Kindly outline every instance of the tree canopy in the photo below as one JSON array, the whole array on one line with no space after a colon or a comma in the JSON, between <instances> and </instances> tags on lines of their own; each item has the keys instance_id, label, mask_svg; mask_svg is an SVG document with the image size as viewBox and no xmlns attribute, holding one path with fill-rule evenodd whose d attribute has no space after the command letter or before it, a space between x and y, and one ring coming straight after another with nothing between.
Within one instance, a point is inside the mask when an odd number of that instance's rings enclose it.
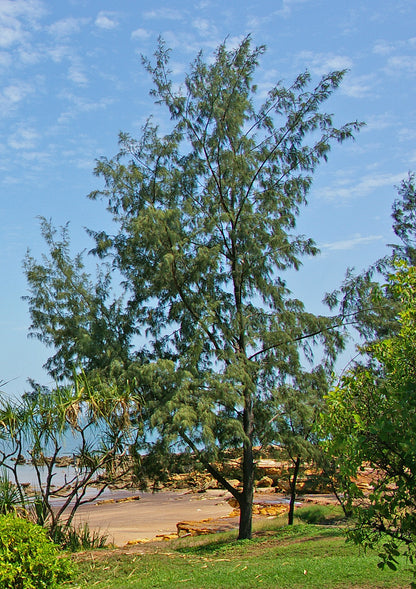
<instances>
[{"instance_id":1,"label":"tree canopy","mask_svg":"<svg viewBox=\"0 0 416 589\"><path fill-rule=\"evenodd\" d=\"M164 133L149 117L138 140L121 133L119 153L112 159L100 158L94 173L104 181L104 187L90 194L91 198L104 200L117 229L113 236L103 231L89 231L95 240L94 254L109 261L123 278L127 299L125 311L131 331L145 340L140 356L132 352L128 355L145 403L143 414L154 436L161 436L165 447L176 442L188 445L216 479L238 499L241 512L239 538L250 537L255 463L253 445L267 441L268 424L275 411L274 395L279 385L292 385L299 379L305 362L314 367L313 345L320 344L319 362L327 370L343 342L337 319L308 313L302 302L292 295L285 281L285 270L300 269L303 257L319 254L313 239L296 233L296 220L307 199L315 170L327 157L332 144L351 138L361 125L357 121L336 127L331 116L321 108L338 87L345 72L331 72L314 83L308 71L300 74L289 87L277 82L262 102L253 80L265 47L253 47L248 36L233 50L223 42L209 61L199 53L180 87L173 82L169 66L170 52L161 39L153 60L142 60L153 81L152 93L156 102L167 109L171 125ZM241 486L236 487L227 480L221 468L221 451L241 449ZM31 286L46 298L33 299L33 309L45 309L51 295L27 272ZM30 259L27 269L35 268Z\"/></svg>"},{"instance_id":2,"label":"tree canopy","mask_svg":"<svg viewBox=\"0 0 416 589\"><path fill-rule=\"evenodd\" d=\"M343 475L344 489L350 504L350 508L356 515L356 525L351 534L356 541L372 547L380 545L380 566L387 565L395 569L401 545L413 560L416 525L415 483L416 465L416 390L415 379L416 351L414 335L416 324L416 268L403 262L397 263L396 273L391 275L385 289L399 304L399 330L397 334L365 346L363 350L369 361L359 363L341 378L340 382L329 394L327 400L327 410L324 416L329 449L338 459L338 466ZM371 492L367 496L355 483L363 464L373 469L373 480Z\"/></svg>"},{"instance_id":3,"label":"tree canopy","mask_svg":"<svg viewBox=\"0 0 416 589\"><path fill-rule=\"evenodd\" d=\"M37 261L28 250L24 263L24 269L29 287L29 294L24 297L28 304L32 322L29 331L30 336L38 339L47 346L53 348L55 352L46 362L45 367L56 380L72 376L74 370L82 366L86 371L107 369L114 363L126 365L131 345L132 330L130 322L123 305L122 297L114 297L111 286L111 269L102 264L95 279L87 270L82 253L72 256L68 225L58 231L46 218L41 218L41 232L49 251L47 255L43 255L41 261Z\"/></svg>"}]
</instances>

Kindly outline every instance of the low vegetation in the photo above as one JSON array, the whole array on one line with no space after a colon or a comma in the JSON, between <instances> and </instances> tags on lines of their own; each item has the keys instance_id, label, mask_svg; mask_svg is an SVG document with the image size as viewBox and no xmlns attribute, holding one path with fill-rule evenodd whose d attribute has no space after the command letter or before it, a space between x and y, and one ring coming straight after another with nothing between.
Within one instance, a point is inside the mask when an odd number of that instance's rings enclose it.
<instances>
[{"instance_id":1,"label":"low vegetation","mask_svg":"<svg viewBox=\"0 0 416 589\"><path fill-rule=\"evenodd\" d=\"M10 513L10 514L0 516L0 588L5 589L55 589L59 582L69 577L71 572L70 560L59 552L58 547L48 538L46 530L39 526Z\"/></svg>"},{"instance_id":2,"label":"low vegetation","mask_svg":"<svg viewBox=\"0 0 416 589\"><path fill-rule=\"evenodd\" d=\"M345 523L341 519L341 511L339 507L315 506L298 509L294 526L286 526L284 517L264 520L255 527L252 539L236 541L235 532L195 537L182 538L168 542L159 542L141 545L129 549L88 552L74 556L78 569L76 580L65 582L60 585L61 589L81 589L92 586L98 589L137 589L173 587L196 588L238 588L261 587L277 589L292 588L376 588L386 587L401 588L410 585L411 575L404 561L400 571L382 570L377 568L377 554L369 552L365 554L352 544L345 542ZM320 522L310 524L305 521Z\"/></svg>"}]
</instances>

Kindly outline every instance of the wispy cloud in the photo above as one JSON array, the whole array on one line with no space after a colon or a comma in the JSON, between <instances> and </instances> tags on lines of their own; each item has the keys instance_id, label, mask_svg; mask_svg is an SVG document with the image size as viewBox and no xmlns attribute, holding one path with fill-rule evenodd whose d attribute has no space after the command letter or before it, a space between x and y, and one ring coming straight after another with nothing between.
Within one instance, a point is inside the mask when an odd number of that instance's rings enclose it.
<instances>
[{"instance_id":1,"label":"wispy cloud","mask_svg":"<svg viewBox=\"0 0 416 589\"><path fill-rule=\"evenodd\" d=\"M10 66L12 62L12 58L9 52L5 51L0 51L0 67L6 67Z\"/></svg>"},{"instance_id":2,"label":"wispy cloud","mask_svg":"<svg viewBox=\"0 0 416 589\"><path fill-rule=\"evenodd\" d=\"M167 8L158 9L147 11L143 14L144 18L149 19L153 19L164 20L162 19L171 20L183 20L184 16L183 12L175 9Z\"/></svg>"},{"instance_id":3,"label":"wispy cloud","mask_svg":"<svg viewBox=\"0 0 416 589\"><path fill-rule=\"evenodd\" d=\"M416 136L416 129L413 127L404 127L398 131L398 136L400 141L411 141L415 144Z\"/></svg>"},{"instance_id":4,"label":"wispy cloud","mask_svg":"<svg viewBox=\"0 0 416 589\"><path fill-rule=\"evenodd\" d=\"M202 49L207 49L210 51L214 50L222 40L215 37L207 36L202 38L198 38L193 31L179 34L173 30L168 30L163 33L163 37L167 44L167 46L175 50L178 49L185 53L194 55ZM228 39L228 42L232 43L234 39ZM209 56L206 57L209 61Z\"/></svg>"},{"instance_id":5,"label":"wispy cloud","mask_svg":"<svg viewBox=\"0 0 416 589\"><path fill-rule=\"evenodd\" d=\"M209 0L201 0L195 4L195 8L198 10L203 10L213 6L213 3Z\"/></svg>"},{"instance_id":6,"label":"wispy cloud","mask_svg":"<svg viewBox=\"0 0 416 589\"><path fill-rule=\"evenodd\" d=\"M320 53L316 53L309 51L303 51L298 54L298 60L308 63L308 68L313 73L319 75L323 75L335 70L351 69L353 63L350 57L343 55Z\"/></svg>"},{"instance_id":7,"label":"wispy cloud","mask_svg":"<svg viewBox=\"0 0 416 589\"><path fill-rule=\"evenodd\" d=\"M106 11L102 11L98 13L95 21L95 25L99 28L106 30L112 30L118 27L118 22L116 13Z\"/></svg>"},{"instance_id":8,"label":"wispy cloud","mask_svg":"<svg viewBox=\"0 0 416 589\"><path fill-rule=\"evenodd\" d=\"M383 235L378 235L362 236L361 234L357 234L352 237L353 238L331 242L322 244L319 246L321 250L337 251L344 250L350 250L358 246L364 246L369 244L375 242L379 241L383 239Z\"/></svg>"},{"instance_id":9,"label":"wispy cloud","mask_svg":"<svg viewBox=\"0 0 416 589\"><path fill-rule=\"evenodd\" d=\"M89 21L89 19L86 19L69 17L55 22L48 27L48 31L52 36L60 39L69 37L79 32Z\"/></svg>"},{"instance_id":10,"label":"wispy cloud","mask_svg":"<svg viewBox=\"0 0 416 589\"><path fill-rule=\"evenodd\" d=\"M349 96L353 98L363 98L375 95L374 89L375 77L371 75L354 76L348 75L344 80L341 88L341 92L345 95Z\"/></svg>"},{"instance_id":11,"label":"wispy cloud","mask_svg":"<svg viewBox=\"0 0 416 589\"><path fill-rule=\"evenodd\" d=\"M391 55L392 53L406 51L409 49L414 49L416 46L416 37L409 37L411 38L401 39L394 42L388 41L381 39L376 42L373 47L373 53L380 55Z\"/></svg>"},{"instance_id":12,"label":"wispy cloud","mask_svg":"<svg viewBox=\"0 0 416 589\"><path fill-rule=\"evenodd\" d=\"M373 48L373 52L374 54L383 56L391 54L394 50L394 45L390 42L388 42L384 40L379 40L381 41L377 41Z\"/></svg>"},{"instance_id":13,"label":"wispy cloud","mask_svg":"<svg viewBox=\"0 0 416 589\"><path fill-rule=\"evenodd\" d=\"M33 149L36 145L39 136L36 130L32 127L24 126L20 124L16 131L9 137L8 141L8 145L12 148L18 150L28 150Z\"/></svg>"},{"instance_id":14,"label":"wispy cloud","mask_svg":"<svg viewBox=\"0 0 416 589\"><path fill-rule=\"evenodd\" d=\"M411 38L404 39L394 42L384 40L380 40L376 42L373 48L373 53L387 59L383 70L389 75L406 74L412 74L416 73L416 58L415 54L416 44L416 37L409 37Z\"/></svg>"},{"instance_id":15,"label":"wispy cloud","mask_svg":"<svg viewBox=\"0 0 416 589\"><path fill-rule=\"evenodd\" d=\"M413 55L399 55L390 57L387 61L386 70L390 73L394 74L403 73L412 74L416 73L416 57Z\"/></svg>"},{"instance_id":16,"label":"wispy cloud","mask_svg":"<svg viewBox=\"0 0 416 589\"><path fill-rule=\"evenodd\" d=\"M68 77L72 82L78 86L86 86L89 80L85 73L83 65L80 63L75 62L70 65L68 72Z\"/></svg>"},{"instance_id":17,"label":"wispy cloud","mask_svg":"<svg viewBox=\"0 0 416 589\"><path fill-rule=\"evenodd\" d=\"M141 41L149 39L151 36L151 32L146 29L142 28L138 28L131 33L131 38L134 40L141 40Z\"/></svg>"},{"instance_id":18,"label":"wispy cloud","mask_svg":"<svg viewBox=\"0 0 416 589\"><path fill-rule=\"evenodd\" d=\"M336 183L329 187L320 191L319 196L330 199L349 199L369 194L375 190L382 187L387 186L393 187L401 182L402 179L406 176L406 172L402 172L399 174L376 174L364 176L362 179L355 183L352 182L350 178L340 178Z\"/></svg>"},{"instance_id":19,"label":"wispy cloud","mask_svg":"<svg viewBox=\"0 0 416 589\"><path fill-rule=\"evenodd\" d=\"M397 122L392 114L393 113L382 113L384 114L372 115L367 118L365 127L362 130L363 133L366 133L374 131L383 131L397 124Z\"/></svg>"},{"instance_id":20,"label":"wispy cloud","mask_svg":"<svg viewBox=\"0 0 416 589\"><path fill-rule=\"evenodd\" d=\"M304 4L304 3L310 1L308 0L283 0L281 8L275 11L274 10L274 14L282 17L287 18L291 15L292 11L297 5Z\"/></svg>"},{"instance_id":21,"label":"wispy cloud","mask_svg":"<svg viewBox=\"0 0 416 589\"><path fill-rule=\"evenodd\" d=\"M0 94L0 113L4 116L9 115L18 104L29 94L33 91L33 87L29 84L22 81L16 81L3 88Z\"/></svg>"},{"instance_id":22,"label":"wispy cloud","mask_svg":"<svg viewBox=\"0 0 416 589\"><path fill-rule=\"evenodd\" d=\"M66 100L71 106L63 112L58 119L58 124L65 124L77 116L78 113L92 112L105 109L115 101L111 98L103 98L100 100L91 100L66 92L60 94L60 98Z\"/></svg>"},{"instance_id":23,"label":"wispy cloud","mask_svg":"<svg viewBox=\"0 0 416 589\"><path fill-rule=\"evenodd\" d=\"M43 15L45 11L42 2L35 0L0 0L0 47L6 48L25 42L29 35L28 28L23 25L28 22L32 28L36 29L39 20Z\"/></svg>"},{"instance_id":24,"label":"wispy cloud","mask_svg":"<svg viewBox=\"0 0 416 589\"><path fill-rule=\"evenodd\" d=\"M273 20L282 18L286 19L290 17L295 8L310 1L311 0L281 0L280 5L282 6L276 10L271 10L266 14L262 11L254 9L252 13L247 15L247 21L246 23L249 31L258 30L268 25L272 19Z\"/></svg>"},{"instance_id":25,"label":"wispy cloud","mask_svg":"<svg viewBox=\"0 0 416 589\"><path fill-rule=\"evenodd\" d=\"M210 37L214 36L217 37L218 33L218 29L212 22L207 19L197 18L192 21L192 27L197 31L199 35L205 37L209 36Z\"/></svg>"}]
</instances>

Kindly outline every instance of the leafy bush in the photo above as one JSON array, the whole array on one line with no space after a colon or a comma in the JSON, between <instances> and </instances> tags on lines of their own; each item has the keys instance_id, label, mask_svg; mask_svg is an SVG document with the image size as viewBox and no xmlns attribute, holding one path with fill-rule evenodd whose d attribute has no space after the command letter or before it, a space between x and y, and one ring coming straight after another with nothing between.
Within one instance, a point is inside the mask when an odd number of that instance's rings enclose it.
<instances>
[{"instance_id":1,"label":"leafy bush","mask_svg":"<svg viewBox=\"0 0 416 589\"><path fill-rule=\"evenodd\" d=\"M68 557L60 557L58 548L47 536L47 532L43 528L24 519L9 514L0 516L0 588L5 589L53 589L57 587L59 582L69 577L71 572L71 567Z\"/></svg>"},{"instance_id":2,"label":"leafy bush","mask_svg":"<svg viewBox=\"0 0 416 589\"><path fill-rule=\"evenodd\" d=\"M9 480L6 471L2 471L0 475L0 515L4 515L8 513L16 512L20 508L22 508L22 498L19 491L18 487Z\"/></svg>"},{"instance_id":3,"label":"leafy bush","mask_svg":"<svg viewBox=\"0 0 416 589\"><path fill-rule=\"evenodd\" d=\"M323 506L317 505L311 505L313 506L303 507L296 510L296 516L303 522L311 524L317 524L325 522L327 515L327 510Z\"/></svg>"},{"instance_id":4,"label":"leafy bush","mask_svg":"<svg viewBox=\"0 0 416 589\"><path fill-rule=\"evenodd\" d=\"M79 527L60 525L58 525L53 529L52 540L63 549L74 552L81 550L98 549L105 548L107 544L107 540L108 536L95 531L91 531L87 523L85 523Z\"/></svg>"}]
</instances>

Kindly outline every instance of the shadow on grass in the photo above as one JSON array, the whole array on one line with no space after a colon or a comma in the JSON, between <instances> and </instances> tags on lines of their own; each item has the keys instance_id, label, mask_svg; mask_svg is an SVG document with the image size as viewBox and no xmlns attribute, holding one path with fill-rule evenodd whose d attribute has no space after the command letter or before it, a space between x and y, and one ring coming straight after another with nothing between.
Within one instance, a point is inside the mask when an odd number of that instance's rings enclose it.
<instances>
[{"instance_id":1,"label":"shadow on grass","mask_svg":"<svg viewBox=\"0 0 416 589\"><path fill-rule=\"evenodd\" d=\"M281 522L278 522L276 527L270 526L269 529L262 529L254 531L252 539L239 540L229 534L227 536L217 537L210 535L209 538L201 539L196 545L194 537L192 545L175 547L176 552L184 554L207 555L219 555L237 553L249 546L264 543L264 541L270 542L283 543L287 541L293 542L299 539L303 542L329 538L340 537L344 535L344 530L336 526L317 524L305 524L303 523L291 526L282 526Z\"/></svg>"}]
</instances>

